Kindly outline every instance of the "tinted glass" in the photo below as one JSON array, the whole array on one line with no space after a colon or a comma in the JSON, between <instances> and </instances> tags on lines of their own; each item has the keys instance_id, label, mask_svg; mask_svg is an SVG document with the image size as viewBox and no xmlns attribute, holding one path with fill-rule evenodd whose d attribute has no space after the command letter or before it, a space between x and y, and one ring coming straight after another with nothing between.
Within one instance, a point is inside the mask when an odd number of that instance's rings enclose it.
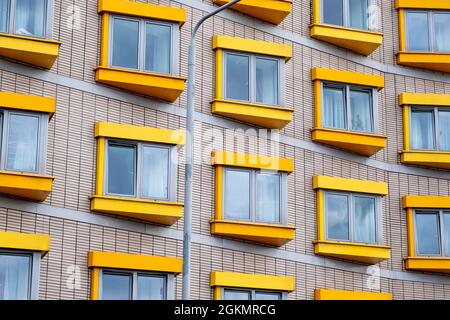
<instances>
[{"instance_id":1,"label":"tinted glass","mask_svg":"<svg viewBox=\"0 0 450 320\"><path fill-rule=\"evenodd\" d=\"M258 173L257 176L257 193L256 191L257 220L263 222L280 223L280 180L281 178L279 174L266 174Z\"/></svg>"},{"instance_id":2,"label":"tinted glass","mask_svg":"<svg viewBox=\"0 0 450 320\"><path fill-rule=\"evenodd\" d=\"M343 0L324 0L322 1L323 9L323 22L327 24L329 24L343 26L344 22L343 13Z\"/></svg>"},{"instance_id":3,"label":"tinted glass","mask_svg":"<svg viewBox=\"0 0 450 320\"><path fill-rule=\"evenodd\" d=\"M8 31L9 13L9 0L0 0L0 32L6 32Z\"/></svg>"},{"instance_id":4,"label":"tinted glass","mask_svg":"<svg viewBox=\"0 0 450 320\"><path fill-rule=\"evenodd\" d=\"M0 300L25 300L29 298L31 265L31 256L19 255L9 255L0 253Z\"/></svg>"},{"instance_id":5,"label":"tinted glass","mask_svg":"<svg viewBox=\"0 0 450 320\"><path fill-rule=\"evenodd\" d=\"M280 293L264 292L256 292L255 295L255 299L258 300L281 300L281 295Z\"/></svg>"},{"instance_id":6,"label":"tinted glass","mask_svg":"<svg viewBox=\"0 0 450 320\"><path fill-rule=\"evenodd\" d=\"M170 73L171 49L171 27L166 25L161 25L157 24L147 23L146 26L146 49L145 56L146 54L145 70L152 71L162 73Z\"/></svg>"},{"instance_id":7,"label":"tinted glass","mask_svg":"<svg viewBox=\"0 0 450 320\"><path fill-rule=\"evenodd\" d=\"M427 150L431 150L435 148L435 137L434 118L434 114L432 110L428 111L417 110L413 110L411 114L411 133L410 131L411 139L412 149Z\"/></svg>"},{"instance_id":8,"label":"tinted glass","mask_svg":"<svg viewBox=\"0 0 450 320\"><path fill-rule=\"evenodd\" d=\"M408 50L419 51L429 51L429 43L428 14L420 12L409 12L406 14L407 32L407 44Z\"/></svg>"},{"instance_id":9,"label":"tinted glass","mask_svg":"<svg viewBox=\"0 0 450 320\"><path fill-rule=\"evenodd\" d=\"M440 145L440 149L444 151L450 151L450 112L446 111L439 111L439 115L440 141L439 139Z\"/></svg>"},{"instance_id":10,"label":"tinted glass","mask_svg":"<svg viewBox=\"0 0 450 320\"><path fill-rule=\"evenodd\" d=\"M350 98L351 118L352 130L358 131L369 132L373 132L373 120L372 113L371 100L372 94L368 91L354 90L350 90Z\"/></svg>"},{"instance_id":11,"label":"tinted glass","mask_svg":"<svg viewBox=\"0 0 450 320\"><path fill-rule=\"evenodd\" d=\"M323 100L323 126L329 128L342 129L346 128L345 114L344 95L344 88L338 88L328 87L324 86L323 91L324 95Z\"/></svg>"},{"instance_id":12,"label":"tinted glass","mask_svg":"<svg viewBox=\"0 0 450 320\"><path fill-rule=\"evenodd\" d=\"M374 198L364 197L354 197L354 241L362 243L376 243L376 221L375 200Z\"/></svg>"},{"instance_id":13,"label":"tinted glass","mask_svg":"<svg viewBox=\"0 0 450 320\"><path fill-rule=\"evenodd\" d=\"M368 0L349 0L350 23L350 27L352 28L359 29L368 29Z\"/></svg>"},{"instance_id":14,"label":"tinted glass","mask_svg":"<svg viewBox=\"0 0 450 320\"><path fill-rule=\"evenodd\" d=\"M139 27L139 22L137 21L114 18L113 22L112 53L112 65L114 66L133 69L138 69Z\"/></svg>"},{"instance_id":15,"label":"tinted glass","mask_svg":"<svg viewBox=\"0 0 450 320\"><path fill-rule=\"evenodd\" d=\"M169 148L153 147L147 147L143 147L142 166L142 196L147 198L162 199L167 199L168 197L169 157Z\"/></svg>"},{"instance_id":16,"label":"tinted glass","mask_svg":"<svg viewBox=\"0 0 450 320\"><path fill-rule=\"evenodd\" d=\"M224 290L224 300L251 300L251 293L248 291L229 290Z\"/></svg>"},{"instance_id":17,"label":"tinted glass","mask_svg":"<svg viewBox=\"0 0 450 320\"><path fill-rule=\"evenodd\" d=\"M433 13L434 21L435 43L436 48L435 49L436 51L445 52L450 52L450 13Z\"/></svg>"},{"instance_id":18,"label":"tinted glass","mask_svg":"<svg viewBox=\"0 0 450 320\"><path fill-rule=\"evenodd\" d=\"M440 243L438 219L438 213L424 213L416 212L416 226L417 248L419 255L440 255Z\"/></svg>"},{"instance_id":19,"label":"tinted glass","mask_svg":"<svg viewBox=\"0 0 450 320\"><path fill-rule=\"evenodd\" d=\"M133 196L135 193L136 157L136 148L133 146L109 144L108 151L108 193L113 194Z\"/></svg>"},{"instance_id":20,"label":"tinted glass","mask_svg":"<svg viewBox=\"0 0 450 320\"><path fill-rule=\"evenodd\" d=\"M104 272L102 280L102 300L132 300L131 291L132 285L132 276L127 274L116 274L108 273Z\"/></svg>"},{"instance_id":21,"label":"tinted glass","mask_svg":"<svg viewBox=\"0 0 450 320\"><path fill-rule=\"evenodd\" d=\"M44 37L45 33L46 11L46 0L16 0L15 17L15 33L21 35L39 37Z\"/></svg>"},{"instance_id":22,"label":"tinted glass","mask_svg":"<svg viewBox=\"0 0 450 320\"><path fill-rule=\"evenodd\" d=\"M349 223L348 200L348 196L344 195L326 194L326 214L327 220L328 238L336 240L349 240Z\"/></svg>"},{"instance_id":23,"label":"tinted glass","mask_svg":"<svg viewBox=\"0 0 450 320\"><path fill-rule=\"evenodd\" d=\"M444 251L444 255L448 257L449 255L450 257L450 212L444 212L443 219L443 231L444 235L443 244L445 250Z\"/></svg>"},{"instance_id":24,"label":"tinted glass","mask_svg":"<svg viewBox=\"0 0 450 320\"><path fill-rule=\"evenodd\" d=\"M138 300L165 300L165 286L166 278L161 276L150 276L138 275Z\"/></svg>"},{"instance_id":25,"label":"tinted glass","mask_svg":"<svg viewBox=\"0 0 450 320\"><path fill-rule=\"evenodd\" d=\"M250 219L250 172L246 171L226 170L225 173L225 216L229 219Z\"/></svg>"},{"instance_id":26,"label":"tinted glass","mask_svg":"<svg viewBox=\"0 0 450 320\"><path fill-rule=\"evenodd\" d=\"M249 57L240 55L230 54L226 54L226 97L229 99L249 101Z\"/></svg>"},{"instance_id":27,"label":"tinted glass","mask_svg":"<svg viewBox=\"0 0 450 320\"><path fill-rule=\"evenodd\" d=\"M258 58L256 60L256 96L257 102L270 105L277 105L278 103L278 60L275 60Z\"/></svg>"}]
</instances>

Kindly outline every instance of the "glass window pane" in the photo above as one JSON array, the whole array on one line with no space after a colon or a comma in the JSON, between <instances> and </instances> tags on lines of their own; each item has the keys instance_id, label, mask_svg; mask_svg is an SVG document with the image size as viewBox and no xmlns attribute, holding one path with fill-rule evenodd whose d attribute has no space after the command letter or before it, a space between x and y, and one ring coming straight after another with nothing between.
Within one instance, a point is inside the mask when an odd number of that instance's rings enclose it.
<instances>
[{"instance_id":1,"label":"glass window pane","mask_svg":"<svg viewBox=\"0 0 450 320\"><path fill-rule=\"evenodd\" d=\"M168 199L169 159L169 148L151 147L145 146L147 147L143 147L142 164L142 196L146 198L163 199Z\"/></svg>"},{"instance_id":2,"label":"glass window pane","mask_svg":"<svg viewBox=\"0 0 450 320\"><path fill-rule=\"evenodd\" d=\"M418 254L423 255L440 255L440 243L438 219L439 219L438 213L431 212L427 213L423 212L416 212L416 226L417 248Z\"/></svg>"},{"instance_id":3,"label":"glass window pane","mask_svg":"<svg viewBox=\"0 0 450 320\"><path fill-rule=\"evenodd\" d=\"M339 88L325 87L324 85L323 93L324 91L323 104L323 126L329 128L342 129L346 128L345 120L344 99L344 88Z\"/></svg>"},{"instance_id":4,"label":"glass window pane","mask_svg":"<svg viewBox=\"0 0 450 320\"><path fill-rule=\"evenodd\" d=\"M376 243L376 220L375 199L368 197L354 197L354 241L362 243Z\"/></svg>"},{"instance_id":5,"label":"glass window pane","mask_svg":"<svg viewBox=\"0 0 450 320\"><path fill-rule=\"evenodd\" d=\"M0 300L25 300L29 298L31 268L30 268L32 256L18 255L12 255L0 254Z\"/></svg>"},{"instance_id":6,"label":"glass window pane","mask_svg":"<svg viewBox=\"0 0 450 320\"><path fill-rule=\"evenodd\" d=\"M371 102L372 93L368 91L354 90L350 90L350 94L351 120L352 130L358 131L369 132L373 132L373 122Z\"/></svg>"},{"instance_id":7,"label":"glass window pane","mask_svg":"<svg viewBox=\"0 0 450 320\"><path fill-rule=\"evenodd\" d=\"M132 300L131 290L132 292L132 276L127 274L122 274L108 273L104 272L102 279L102 300Z\"/></svg>"},{"instance_id":8,"label":"glass window pane","mask_svg":"<svg viewBox=\"0 0 450 320\"><path fill-rule=\"evenodd\" d=\"M258 300L281 300L281 295L280 293L266 292L255 292L255 299Z\"/></svg>"},{"instance_id":9,"label":"glass window pane","mask_svg":"<svg viewBox=\"0 0 450 320\"><path fill-rule=\"evenodd\" d=\"M226 290L225 288L224 293L224 300L251 300L251 295L250 291L231 290Z\"/></svg>"},{"instance_id":10,"label":"glass window pane","mask_svg":"<svg viewBox=\"0 0 450 320\"><path fill-rule=\"evenodd\" d=\"M224 196L225 210L225 214L226 218L231 219L243 219L250 220L250 172L246 171L242 171L232 170L227 169L225 172L225 192Z\"/></svg>"},{"instance_id":11,"label":"glass window pane","mask_svg":"<svg viewBox=\"0 0 450 320\"><path fill-rule=\"evenodd\" d=\"M165 289L166 277L160 276L150 276L138 275L138 295L137 300L165 300Z\"/></svg>"},{"instance_id":12,"label":"glass window pane","mask_svg":"<svg viewBox=\"0 0 450 320\"><path fill-rule=\"evenodd\" d=\"M412 149L427 150L431 150L435 148L435 137L434 118L434 114L432 110L427 111L419 110L413 110L411 114L411 133L410 131L411 139Z\"/></svg>"},{"instance_id":13,"label":"glass window pane","mask_svg":"<svg viewBox=\"0 0 450 320\"><path fill-rule=\"evenodd\" d=\"M420 12L409 12L406 14L407 32L407 44L408 50L421 51L429 51L429 39L428 18L428 14Z\"/></svg>"},{"instance_id":14,"label":"glass window pane","mask_svg":"<svg viewBox=\"0 0 450 320\"><path fill-rule=\"evenodd\" d=\"M21 35L40 37L45 37L46 10L46 0L16 0L15 21L15 33Z\"/></svg>"},{"instance_id":15,"label":"glass window pane","mask_svg":"<svg viewBox=\"0 0 450 320\"><path fill-rule=\"evenodd\" d=\"M439 115L440 141L439 139L440 145L440 150L446 151L450 151L450 112L446 111L439 111Z\"/></svg>"},{"instance_id":16,"label":"glass window pane","mask_svg":"<svg viewBox=\"0 0 450 320\"><path fill-rule=\"evenodd\" d=\"M275 60L258 58L256 60L256 98L257 102L270 105L277 105L278 103L278 60Z\"/></svg>"},{"instance_id":17,"label":"glass window pane","mask_svg":"<svg viewBox=\"0 0 450 320\"><path fill-rule=\"evenodd\" d=\"M442 52L450 52L450 13L433 13L434 22L434 26L436 46L435 50Z\"/></svg>"},{"instance_id":18,"label":"glass window pane","mask_svg":"<svg viewBox=\"0 0 450 320\"><path fill-rule=\"evenodd\" d=\"M108 193L113 194L133 196L135 193L135 183L136 161L136 149L134 146L130 146L113 144L109 144L108 151Z\"/></svg>"},{"instance_id":19,"label":"glass window pane","mask_svg":"<svg viewBox=\"0 0 450 320\"><path fill-rule=\"evenodd\" d=\"M226 54L226 97L229 99L249 101L249 57L240 55L230 54Z\"/></svg>"},{"instance_id":20,"label":"glass window pane","mask_svg":"<svg viewBox=\"0 0 450 320\"><path fill-rule=\"evenodd\" d=\"M112 53L112 66L134 69L138 69L139 28L139 22L137 21L114 18L113 22Z\"/></svg>"},{"instance_id":21,"label":"glass window pane","mask_svg":"<svg viewBox=\"0 0 450 320\"><path fill-rule=\"evenodd\" d=\"M266 174L258 173L257 178L256 205L257 209L256 213L258 221L263 222L280 223L280 197L281 189L280 191L281 183L280 185L281 176L278 174Z\"/></svg>"},{"instance_id":22,"label":"glass window pane","mask_svg":"<svg viewBox=\"0 0 450 320\"><path fill-rule=\"evenodd\" d=\"M344 195L328 194L326 196L326 214L328 235L328 239L339 240L349 240L349 223L348 200L348 196Z\"/></svg>"},{"instance_id":23,"label":"glass window pane","mask_svg":"<svg viewBox=\"0 0 450 320\"><path fill-rule=\"evenodd\" d=\"M39 117L17 114L11 114L9 118L9 127L7 147L7 169L18 171L32 172L37 171L37 165L39 126Z\"/></svg>"},{"instance_id":24,"label":"glass window pane","mask_svg":"<svg viewBox=\"0 0 450 320\"><path fill-rule=\"evenodd\" d=\"M342 26L344 25L343 10L344 12L343 5L343 0L324 0L322 1L323 9L323 22L327 24L337 25Z\"/></svg>"},{"instance_id":25,"label":"glass window pane","mask_svg":"<svg viewBox=\"0 0 450 320\"><path fill-rule=\"evenodd\" d=\"M351 28L362 29L368 29L368 0L349 0L350 22L350 26Z\"/></svg>"},{"instance_id":26,"label":"glass window pane","mask_svg":"<svg viewBox=\"0 0 450 320\"><path fill-rule=\"evenodd\" d=\"M171 26L155 24L151 23L146 23L146 50L145 54L146 58L145 63L145 70L162 73L170 73L171 53L171 32L172 34Z\"/></svg>"},{"instance_id":27,"label":"glass window pane","mask_svg":"<svg viewBox=\"0 0 450 320\"><path fill-rule=\"evenodd\" d=\"M0 32L6 32L8 31L9 11L9 0L0 0Z\"/></svg>"},{"instance_id":28,"label":"glass window pane","mask_svg":"<svg viewBox=\"0 0 450 320\"><path fill-rule=\"evenodd\" d=\"M450 256L450 212L444 212L443 219L443 223L444 241L443 239L444 244L443 245L445 250L444 253L445 256Z\"/></svg>"}]
</instances>

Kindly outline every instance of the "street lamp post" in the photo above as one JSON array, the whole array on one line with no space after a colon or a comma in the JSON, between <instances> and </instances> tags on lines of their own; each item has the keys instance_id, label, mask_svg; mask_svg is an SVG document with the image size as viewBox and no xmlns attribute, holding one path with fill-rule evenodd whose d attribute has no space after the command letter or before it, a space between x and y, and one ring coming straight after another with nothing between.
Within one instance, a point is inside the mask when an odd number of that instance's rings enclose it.
<instances>
[{"instance_id":1,"label":"street lamp post","mask_svg":"<svg viewBox=\"0 0 450 320\"><path fill-rule=\"evenodd\" d=\"M192 211L192 177L193 163L194 125L194 113L195 91L195 66L196 54L195 45L196 35L200 27L206 20L242 0L234 0L211 12L202 18L195 26L192 32L189 49L188 64L187 112L186 129L187 133L185 149L185 180L184 203L184 226L183 249L183 269L182 296L183 300L190 300L190 268L191 246Z\"/></svg>"}]
</instances>

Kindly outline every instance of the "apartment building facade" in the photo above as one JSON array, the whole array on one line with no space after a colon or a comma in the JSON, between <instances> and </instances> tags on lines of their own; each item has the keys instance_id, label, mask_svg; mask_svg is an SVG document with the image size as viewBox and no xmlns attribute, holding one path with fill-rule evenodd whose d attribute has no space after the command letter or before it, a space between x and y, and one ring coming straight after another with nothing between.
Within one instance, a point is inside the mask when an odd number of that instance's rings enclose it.
<instances>
[{"instance_id":1,"label":"apartment building facade","mask_svg":"<svg viewBox=\"0 0 450 320\"><path fill-rule=\"evenodd\" d=\"M193 299L320 299L450 299L450 105L450 2L443 0L244 0L204 23L197 40L195 140L191 293ZM181 299L185 123L187 59L191 30L198 19L230 0L0 0L0 299Z\"/></svg>"}]
</instances>

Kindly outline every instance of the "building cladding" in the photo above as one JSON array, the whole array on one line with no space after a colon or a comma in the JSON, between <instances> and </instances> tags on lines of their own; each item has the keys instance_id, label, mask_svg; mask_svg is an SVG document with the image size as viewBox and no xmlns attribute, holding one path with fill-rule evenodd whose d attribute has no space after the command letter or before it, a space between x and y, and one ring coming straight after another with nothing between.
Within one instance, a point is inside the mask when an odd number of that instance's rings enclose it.
<instances>
[{"instance_id":1,"label":"building cladding","mask_svg":"<svg viewBox=\"0 0 450 320\"><path fill-rule=\"evenodd\" d=\"M446 213L450 208L450 154L447 150L446 107L450 107L450 63L450 50L442 39L449 36L445 23L450 6L446 1L399 0L395 1L241 0L241 4L205 22L197 38L196 156L202 159L194 164L191 293L193 299L249 298L320 299L450 299L450 223ZM181 298L182 281L184 168L183 163L188 45L193 25L204 15L229 0L76 0L36 0L32 12L48 12L40 26L25 0L0 1L0 133L0 298L40 299ZM244 176L252 193L245 204L230 185ZM248 204L249 222L229 215L229 206L239 210ZM248 62L248 79L223 80L237 70ZM156 160L159 156L179 160L166 169ZM358 3L370 18L352 18ZM162 179L160 184L135 177L144 174ZM125 282L132 289L124 293L113 289ZM260 79L275 65L276 77ZM431 25L434 32L425 37L420 30ZM151 43L159 48L150 59ZM144 292L147 285L164 289ZM281 130L266 135L260 129ZM132 175L120 174L131 167ZM330 15L342 9L341 17ZM356 121L366 114L368 121ZM243 94L242 84L250 87ZM124 170L110 170L115 165Z\"/></svg>"}]
</instances>

